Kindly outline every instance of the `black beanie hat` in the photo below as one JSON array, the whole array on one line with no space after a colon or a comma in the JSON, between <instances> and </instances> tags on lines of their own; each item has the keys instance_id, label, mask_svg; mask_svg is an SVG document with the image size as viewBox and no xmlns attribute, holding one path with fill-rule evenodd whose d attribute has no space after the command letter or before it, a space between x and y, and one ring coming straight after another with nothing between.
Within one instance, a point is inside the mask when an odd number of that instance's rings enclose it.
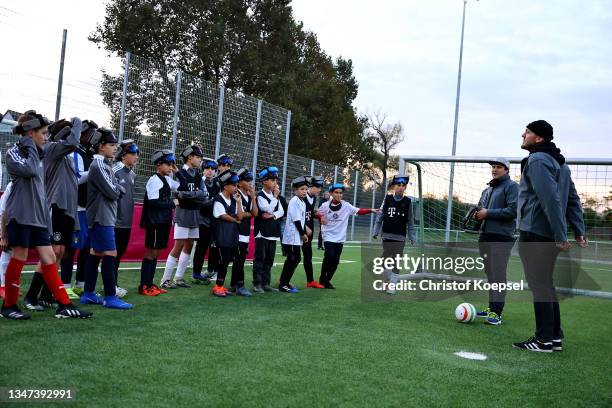
<instances>
[{"instance_id":1,"label":"black beanie hat","mask_svg":"<svg viewBox=\"0 0 612 408\"><path fill-rule=\"evenodd\" d=\"M526 127L534 133L550 142L553 138L553 127L549 123L544 120L538 120L528 124Z\"/></svg>"}]
</instances>

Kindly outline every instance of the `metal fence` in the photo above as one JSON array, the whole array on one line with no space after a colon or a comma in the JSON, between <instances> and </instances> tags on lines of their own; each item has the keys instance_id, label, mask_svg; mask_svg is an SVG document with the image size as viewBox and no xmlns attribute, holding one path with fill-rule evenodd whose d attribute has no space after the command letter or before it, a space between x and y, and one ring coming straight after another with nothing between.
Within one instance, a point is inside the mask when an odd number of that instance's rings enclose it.
<instances>
[{"instance_id":1,"label":"metal fence","mask_svg":"<svg viewBox=\"0 0 612 408\"><path fill-rule=\"evenodd\" d=\"M235 167L259 168L271 165L282 167L281 176L285 181L285 169L290 123L290 111L248 95L219 86L180 71L171 71L164 66L126 52L123 62L123 74L114 77L105 76L103 88L106 92L105 103L117 109L118 114L112 116L120 139L133 138L140 147L143 159L136 171L138 178L136 197L143 197L145 180L154 172L152 164L146 160L155 150L165 148L172 149L178 154L188 145L196 143L202 146L207 157L216 157L224 153L233 157Z\"/></svg>"}]
</instances>

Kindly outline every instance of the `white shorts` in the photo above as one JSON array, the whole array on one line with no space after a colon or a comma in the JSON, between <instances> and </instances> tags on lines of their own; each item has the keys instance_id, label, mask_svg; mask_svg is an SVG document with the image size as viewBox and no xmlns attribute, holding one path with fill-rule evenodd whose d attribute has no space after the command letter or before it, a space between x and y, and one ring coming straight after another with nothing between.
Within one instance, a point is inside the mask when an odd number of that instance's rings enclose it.
<instances>
[{"instance_id":1,"label":"white shorts","mask_svg":"<svg viewBox=\"0 0 612 408\"><path fill-rule=\"evenodd\" d=\"M174 239L198 239L199 237L199 228L197 227L192 228L184 227L179 226L175 224L174 227Z\"/></svg>"}]
</instances>

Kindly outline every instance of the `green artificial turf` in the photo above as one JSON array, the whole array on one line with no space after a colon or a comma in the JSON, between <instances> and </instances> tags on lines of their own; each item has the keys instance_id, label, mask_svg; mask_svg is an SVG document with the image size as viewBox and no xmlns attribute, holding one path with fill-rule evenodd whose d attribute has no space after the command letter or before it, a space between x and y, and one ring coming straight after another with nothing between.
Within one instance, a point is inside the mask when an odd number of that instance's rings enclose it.
<instances>
[{"instance_id":1,"label":"green artificial turf","mask_svg":"<svg viewBox=\"0 0 612 408\"><path fill-rule=\"evenodd\" d=\"M75 406L129 407L136 406L249 406L253 407L318 406L500 406L539 407L612 406L612 325L608 320L612 300L578 297L563 301L561 307L566 338L563 352L550 354L534 353L511 348L511 342L524 340L533 333L534 319L530 302L508 303L503 326L493 327L481 323L463 324L455 322L454 311L460 297L436 302L362 301L360 291L359 248L346 246L341 264L334 280L338 290L306 289L303 268L299 267L293 281L301 290L298 294L267 293L249 298L213 298L209 286L195 286L191 289L177 289L155 298L136 295L138 270L120 271L120 285L130 291L125 300L135 303L134 310L119 311L87 306L96 315L90 320L54 320L51 310L34 314L29 322L0 321L0 387L76 388ZM486 361L467 360L454 355L458 350L486 354ZM318 276L322 252L315 250L315 271ZM276 265L272 277L279 277L281 266ZM31 275L25 275L22 286L26 289ZM247 267L247 282L252 271Z\"/></svg>"}]
</instances>

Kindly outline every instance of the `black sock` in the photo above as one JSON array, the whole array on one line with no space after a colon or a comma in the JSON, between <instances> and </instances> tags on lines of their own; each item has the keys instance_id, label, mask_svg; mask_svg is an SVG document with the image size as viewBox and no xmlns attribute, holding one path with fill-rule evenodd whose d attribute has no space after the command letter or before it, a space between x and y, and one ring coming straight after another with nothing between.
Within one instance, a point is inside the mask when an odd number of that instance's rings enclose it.
<instances>
[{"instance_id":1,"label":"black sock","mask_svg":"<svg viewBox=\"0 0 612 408\"><path fill-rule=\"evenodd\" d=\"M89 254L87 258L87 266L85 269L85 279L84 292L94 292L96 285L98 272L98 268L101 258L95 255Z\"/></svg>"},{"instance_id":2,"label":"black sock","mask_svg":"<svg viewBox=\"0 0 612 408\"><path fill-rule=\"evenodd\" d=\"M52 293L45 282L43 282L43 284L42 288L40 292L40 299L44 299L52 302L54 298Z\"/></svg>"},{"instance_id":3,"label":"black sock","mask_svg":"<svg viewBox=\"0 0 612 408\"><path fill-rule=\"evenodd\" d=\"M141 286L145 285L149 285L148 282L148 278L153 261L147 258L143 258L141 265L140 278L140 284Z\"/></svg>"},{"instance_id":4,"label":"black sock","mask_svg":"<svg viewBox=\"0 0 612 408\"><path fill-rule=\"evenodd\" d=\"M74 249L70 247L67 247L64 256L60 262L61 279L63 284L70 284L72 280L73 268L74 264L73 266Z\"/></svg>"},{"instance_id":5,"label":"black sock","mask_svg":"<svg viewBox=\"0 0 612 408\"><path fill-rule=\"evenodd\" d=\"M80 282L84 282L86 274L90 248L84 248L79 250L79 254L77 258L76 281Z\"/></svg>"},{"instance_id":6,"label":"black sock","mask_svg":"<svg viewBox=\"0 0 612 408\"><path fill-rule=\"evenodd\" d=\"M101 273L103 281L105 296L115 296L116 294L115 267L115 257L106 255L102 259Z\"/></svg>"},{"instance_id":7,"label":"black sock","mask_svg":"<svg viewBox=\"0 0 612 408\"><path fill-rule=\"evenodd\" d=\"M24 298L32 302L37 302L41 290L44 284L44 280L42 274L42 273L35 272L32 279L30 286Z\"/></svg>"},{"instance_id":8,"label":"black sock","mask_svg":"<svg viewBox=\"0 0 612 408\"><path fill-rule=\"evenodd\" d=\"M147 284L149 285L153 285L154 283L154 277L156 272L157 264L158 261L157 258L155 258L153 259L148 272L148 279Z\"/></svg>"},{"instance_id":9,"label":"black sock","mask_svg":"<svg viewBox=\"0 0 612 408\"><path fill-rule=\"evenodd\" d=\"M118 257L115 258L114 267L114 274L115 278L116 286L118 286L118 272L120 264L120 258Z\"/></svg>"}]
</instances>

